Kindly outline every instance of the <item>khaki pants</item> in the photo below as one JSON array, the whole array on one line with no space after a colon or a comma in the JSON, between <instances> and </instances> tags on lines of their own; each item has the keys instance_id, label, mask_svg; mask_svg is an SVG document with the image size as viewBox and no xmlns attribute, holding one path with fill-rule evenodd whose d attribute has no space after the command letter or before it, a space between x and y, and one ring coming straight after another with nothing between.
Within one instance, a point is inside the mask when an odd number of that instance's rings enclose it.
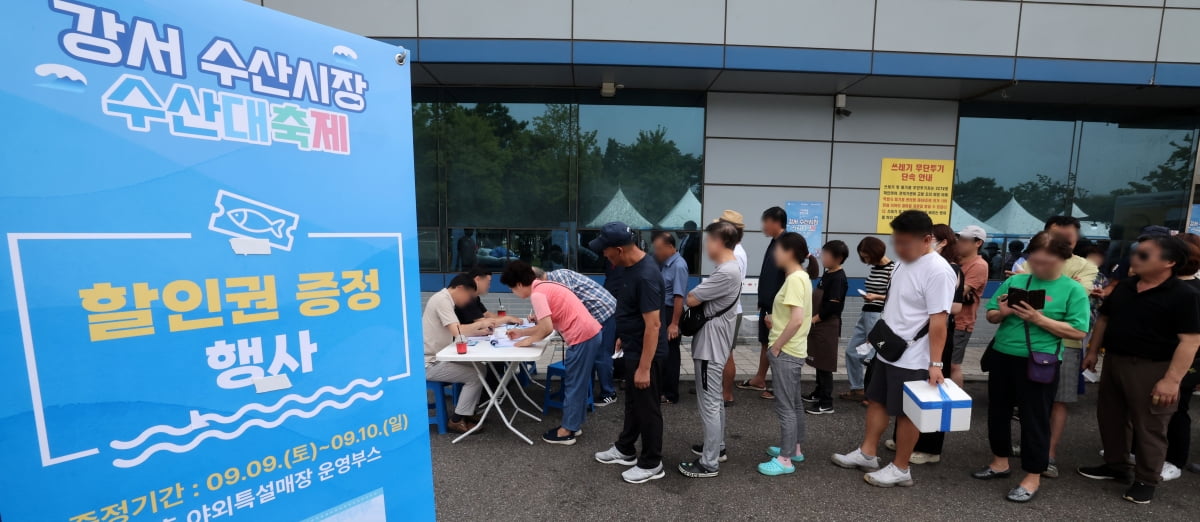
<instances>
[{"instance_id":1,"label":"khaki pants","mask_svg":"<svg viewBox=\"0 0 1200 522\"><path fill-rule=\"evenodd\" d=\"M1152 405L1153 387L1166 374L1170 361L1157 362L1142 358L1112 354L1105 357L1098 395L1097 418L1107 464L1113 469L1129 471L1132 466L1125 460L1131 449L1136 455L1136 465L1133 469L1136 479L1149 485L1158 485L1167 450L1167 427L1176 405Z\"/></svg>"},{"instance_id":2,"label":"khaki pants","mask_svg":"<svg viewBox=\"0 0 1200 522\"><path fill-rule=\"evenodd\" d=\"M462 416L473 415L483 389L482 384L475 369L471 363L449 362L437 362L426 369L426 380L431 381L436 381L454 383L462 383L463 387L459 397L458 402L455 406L455 414Z\"/></svg>"}]
</instances>

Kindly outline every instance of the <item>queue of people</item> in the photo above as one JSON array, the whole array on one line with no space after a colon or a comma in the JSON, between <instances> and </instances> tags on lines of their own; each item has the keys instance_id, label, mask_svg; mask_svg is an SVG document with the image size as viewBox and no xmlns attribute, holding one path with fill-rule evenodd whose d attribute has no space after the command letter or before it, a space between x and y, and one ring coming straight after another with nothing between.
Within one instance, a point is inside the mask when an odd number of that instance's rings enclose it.
<instances>
[{"instance_id":1,"label":"queue of people","mask_svg":"<svg viewBox=\"0 0 1200 522\"><path fill-rule=\"evenodd\" d=\"M748 260L741 243L745 227L741 214L728 209L703 230L703 250L714 269L697 287L687 290L687 266L669 232L654 235L652 252L642 251L628 225L609 222L589 246L613 266L603 286L580 274L561 269L546 273L521 262L510 263L500 280L518 296L534 301L534 339L558 330L567 343L566 404L561 425L542 436L547 443L572 444L580 431L594 370L600 378L596 406L618 402L611 370L615 364L625 383L623 428L610 449L594 454L597 462L627 466L622 475L627 482L640 483L664 477L662 405L679 402L680 341L690 335L701 442L691 447L697 459L677 465L682 476L698 478L716 477L727 458L725 409L733 405L733 387L749 389L774 402L780 429L779 444L764 449L770 458L756 467L767 476L790 475L804 460L805 416L834 413L833 375L839 355L844 358L850 389L837 397L867 406L861 444L830 459L837 466L865 471L864 481L879 487L914 486L911 465L938 462L946 433L921 433L903 411L904 382L963 382L963 364L981 306L997 329L981 360L987 383L989 462L970 476L983 481L1012 478L1011 459L1018 456L1021 472L1004 498L1017 503L1034 500L1046 479L1058 477L1057 448L1068 422L1069 405L1078 401L1080 371L1094 371L1104 350L1097 411L1104 463L1077 468L1082 477L1130 482L1123 499L1148 504L1159 482L1178 477L1190 453L1188 399L1199 383L1196 363L1200 332L1200 235L1170 235L1157 230L1139 239L1120 280L1109 282L1098 274L1097 258L1075 255L1080 225L1073 217L1055 216L1023 248L1007 279L985 299L990 264L981 254L988 236L980 226L967 226L956 232L914 209L891 220L893 261L883 240L867 236L856 245L857 258L867 266L862 309L846 347L838 346L849 285L843 266L851 254L844 241L829 241L814 253L800 234L786 232L787 212L774 206L762 213L762 232L770 238L758 280L760 363L751 378L735 383L733 354L742 320L741 291ZM469 273L458 276L425 307L426 370L431 379L465 383L450 424L455 431L469 430L480 389L470 368L430 360L457 332L481 333L513 319L490 315L478 297L490 283L490 274ZM806 363L817 371L809 393L801 391L801 372ZM879 446L894 450L893 460L884 466ZM894 435L886 441L882 437L894 417ZM1011 428L1018 421L1020 440L1014 445Z\"/></svg>"}]
</instances>

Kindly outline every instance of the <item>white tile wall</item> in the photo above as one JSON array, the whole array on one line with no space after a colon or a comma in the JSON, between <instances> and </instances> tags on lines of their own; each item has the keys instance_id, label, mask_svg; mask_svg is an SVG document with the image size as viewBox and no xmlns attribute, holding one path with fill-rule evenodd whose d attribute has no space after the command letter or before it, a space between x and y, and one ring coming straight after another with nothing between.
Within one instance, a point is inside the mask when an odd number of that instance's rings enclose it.
<instances>
[{"instance_id":1,"label":"white tile wall","mask_svg":"<svg viewBox=\"0 0 1200 522\"><path fill-rule=\"evenodd\" d=\"M1128 7L1107 7L1103 6L1027 3L1023 6L1018 52L1019 56L1108 60L1154 61L1157 44L1161 9Z\"/></svg>"},{"instance_id":2,"label":"white tile wall","mask_svg":"<svg viewBox=\"0 0 1200 522\"><path fill-rule=\"evenodd\" d=\"M878 0L876 14L874 48L878 50L916 52L951 53L1013 56L1016 49L1020 7L1018 2L922 0Z\"/></svg>"},{"instance_id":3,"label":"white tile wall","mask_svg":"<svg viewBox=\"0 0 1200 522\"><path fill-rule=\"evenodd\" d=\"M760 218L764 210L773 206L783 207L787 201L827 201L827 189L781 187L717 186L708 185L704 191L703 222L707 223L717 218L724 209L731 209L742 213L746 220L748 229L761 229ZM752 234L748 230L747 235Z\"/></svg>"},{"instance_id":4,"label":"white tile wall","mask_svg":"<svg viewBox=\"0 0 1200 522\"><path fill-rule=\"evenodd\" d=\"M951 146L892 145L859 143L840 143L833 143L832 175L831 186L840 187L879 188L882 158L955 159L955 148Z\"/></svg>"},{"instance_id":5,"label":"white tile wall","mask_svg":"<svg viewBox=\"0 0 1200 522\"><path fill-rule=\"evenodd\" d=\"M725 0L575 0L574 5L574 38L585 40L612 40L658 42L678 42L719 44L724 42Z\"/></svg>"},{"instance_id":6,"label":"white tile wall","mask_svg":"<svg viewBox=\"0 0 1200 522\"><path fill-rule=\"evenodd\" d=\"M857 97L848 97L847 108L852 111L852 116L834 121L834 136L836 141L847 141L944 145L954 145L956 141L958 102L946 101Z\"/></svg>"},{"instance_id":7,"label":"white tile wall","mask_svg":"<svg viewBox=\"0 0 1200 522\"><path fill-rule=\"evenodd\" d=\"M744 236L742 244L747 254L747 277L756 277L760 275L764 254L771 239L759 232L753 232L747 231ZM761 210L754 214L755 227L760 227L757 223L758 218L761 214Z\"/></svg>"},{"instance_id":8,"label":"white tile wall","mask_svg":"<svg viewBox=\"0 0 1200 522\"><path fill-rule=\"evenodd\" d=\"M828 96L802 96L725 93L715 93L708 94L706 134L711 137L724 136L750 138L828 140L832 138L833 98Z\"/></svg>"},{"instance_id":9,"label":"white tile wall","mask_svg":"<svg viewBox=\"0 0 1200 522\"><path fill-rule=\"evenodd\" d=\"M337 28L367 36L394 37L411 37L417 35L416 0L343 0L336 2L325 0L263 0L264 6Z\"/></svg>"},{"instance_id":10,"label":"white tile wall","mask_svg":"<svg viewBox=\"0 0 1200 522\"><path fill-rule=\"evenodd\" d=\"M872 233L876 230L879 189L831 189L829 199L827 232L855 233Z\"/></svg>"},{"instance_id":11,"label":"white tile wall","mask_svg":"<svg viewBox=\"0 0 1200 522\"><path fill-rule=\"evenodd\" d=\"M705 162L705 179L706 183L791 186L827 186L829 178L831 142L810 142L763 140L723 139L710 138L706 141Z\"/></svg>"},{"instance_id":12,"label":"white tile wall","mask_svg":"<svg viewBox=\"0 0 1200 522\"><path fill-rule=\"evenodd\" d=\"M1195 8L1200 9L1200 0L1166 0L1166 7L1171 8L1171 7L1186 8Z\"/></svg>"},{"instance_id":13,"label":"white tile wall","mask_svg":"<svg viewBox=\"0 0 1200 522\"><path fill-rule=\"evenodd\" d=\"M1027 3L1047 3L1070 4L1105 5L1122 6L1160 7L1164 4L1162 0L1022 0Z\"/></svg>"},{"instance_id":14,"label":"white tile wall","mask_svg":"<svg viewBox=\"0 0 1200 522\"><path fill-rule=\"evenodd\" d=\"M827 234L826 241L840 240L846 243L850 252L850 256L843 265L848 277L867 277L869 270L868 266L862 263L859 259L856 249L859 242L865 237L869 235L877 237L889 244L890 251L890 235L886 234ZM889 251L888 256L894 258L894 255Z\"/></svg>"},{"instance_id":15,"label":"white tile wall","mask_svg":"<svg viewBox=\"0 0 1200 522\"><path fill-rule=\"evenodd\" d=\"M1161 39L1158 54L1158 60L1165 62L1200 62L1200 10L1184 9L1167 9L1163 21Z\"/></svg>"},{"instance_id":16,"label":"white tile wall","mask_svg":"<svg viewBox=\"0 0 1200 522\"><path fill-rule=\"evenodd\" d=\"M420 2L419 16L420 22L419 30L422 37L498 38L553 39L571 39L571 3L560 0L427 0Z\"/></svg>"},{"instance_id":17,"label":"white tile wall","mask_svg":"<svg viewBox=\"0 0 1200 522\"><path fill-rule=\"evenodd\" d=\"M726 43L733 45L748 45L850 49L871 49L873 20L875 5L874 0L728 0L727 36Z\"/></svg>"}]
</instances>

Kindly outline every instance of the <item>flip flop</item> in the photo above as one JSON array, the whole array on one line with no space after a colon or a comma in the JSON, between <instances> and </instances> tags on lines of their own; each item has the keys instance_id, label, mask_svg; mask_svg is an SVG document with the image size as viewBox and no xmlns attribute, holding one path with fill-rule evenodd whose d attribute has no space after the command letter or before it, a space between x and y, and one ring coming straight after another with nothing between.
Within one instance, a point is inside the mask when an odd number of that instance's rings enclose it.
<instances>
[{"instance_id":1,"label":"flip flop","mask_svg":"<svg viewBox=\"0 0 1200 522\"><path fill-rule=\"evenodd\" d=\"M776 398L772 392L768 390L764 390L760 395L760 398L766 400L775 400Z\"/></svg>"},{"instance_id":2,"label":"flip flop","mask_svg":"<svg viewBox=\"0 0 1200 522\"><path fill-rule=\"evenodd\" d=\"M763 392L767 391L767 387L761 387L752 385L750 380L748 379L740 382L735 386L740 389L758 391Z\"/></svg>"}]
</instances>

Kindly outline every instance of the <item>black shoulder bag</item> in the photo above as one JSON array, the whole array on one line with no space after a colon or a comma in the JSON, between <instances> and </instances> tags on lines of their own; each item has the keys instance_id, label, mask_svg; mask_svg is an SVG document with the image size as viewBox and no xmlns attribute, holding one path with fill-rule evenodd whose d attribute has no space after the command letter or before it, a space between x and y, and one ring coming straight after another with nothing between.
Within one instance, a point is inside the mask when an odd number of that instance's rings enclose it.
<instances>
[{"instance_id":1,"label":"black shoulder bag","mask_svg":"<svg viewBox=\"0 0 1200 522\"><path fill-rule=\"evenodd\" d=\"M705 324L714 318L719 317L723 315L736 306L740 299L740 291L738 296L726 307L712 316L707 316L703 313L704 303L694 307L688 308L682 315L679 322L680 333L684 336L694 336L702 329Z\"/></svg>"}]
</instances>

